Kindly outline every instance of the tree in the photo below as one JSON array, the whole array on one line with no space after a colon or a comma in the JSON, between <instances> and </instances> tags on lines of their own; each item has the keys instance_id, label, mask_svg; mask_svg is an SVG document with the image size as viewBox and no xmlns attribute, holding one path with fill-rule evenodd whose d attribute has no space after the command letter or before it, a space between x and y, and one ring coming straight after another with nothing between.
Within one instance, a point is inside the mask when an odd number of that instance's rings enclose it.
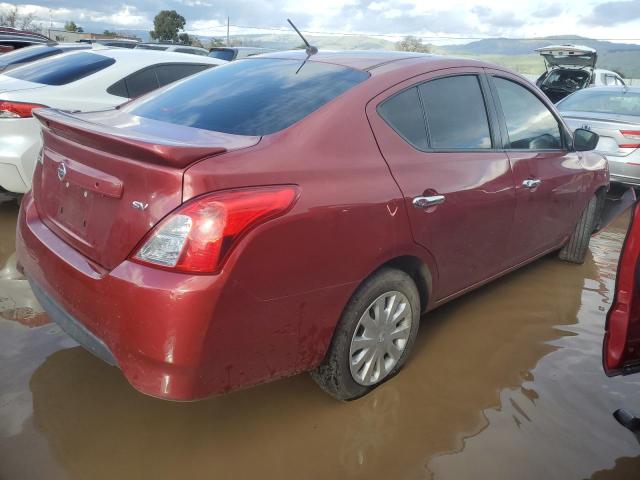
<instances>
[{"instance_id":1,"label":"tree","mask_svg":"<svg viewBox=\"0 0 640 480\"><path fill-rule=\"evenodd\" d=\"M191 37L186 33L180 33L178 36L178 41L183 44L186 45L190 45L192 40L191 41Z\"/></svg>"},{"instance_id":2,"label":"tree","mask_svg":"<svg viewBox=\"0 0 640 480\"><path fill-rule=\"evenodd\" d=\"M429 53L431 50L430 46L422 43L422 40L416 37L412 36L407 36L401 41L396 43L396 49L401 51L416 52Z\"/></svg>"},{"instance_id":3,"label":"tree","mask_svg":"<svg viewBox=\"0 0 640 480\"><path fill-rule=\"evenodd\" d=\"M117 36L117 32L111 31L107 29L106 28L103 32L103 35L108 36L115 37Z\"/></svg>"},{"instance_id":4,"label":"tree","mask_svg":"<svg viewBox=\"0 0 640 480\"><path fill-rule=\"evenodd\" d=\"M81 33L84 31L83 28L77 25L73 21L69 21L65 23L64 28L66 31L70 32L74 32Z\"/></svg>"},{"instance_id":5,"label":"tree","mask_svg":"<svg viewBox=\"0 0 640 480\"><path fill-rule=\"evenodd\" d=\"M0 26L10 27L33 32L41 33L42 30L41 26L34 23L35 18L33 12L26 15L20 15L17 7L14 6L13 9L6 11L0 11Z\"/></svg>"},{"instance_id":6,"label":"tree","mask_svg":"<svg viewBox=\"0 0 640 480\"><path fill-rule=\"evenodd\" d=\"M177 13L175 10L163 10L156 15L154 19L154 30L149 33L152 39L160 41L171 41L176 42L179 40L178 31L183 30L186 22L185 18Z\"/></svg>"}]
</instances>

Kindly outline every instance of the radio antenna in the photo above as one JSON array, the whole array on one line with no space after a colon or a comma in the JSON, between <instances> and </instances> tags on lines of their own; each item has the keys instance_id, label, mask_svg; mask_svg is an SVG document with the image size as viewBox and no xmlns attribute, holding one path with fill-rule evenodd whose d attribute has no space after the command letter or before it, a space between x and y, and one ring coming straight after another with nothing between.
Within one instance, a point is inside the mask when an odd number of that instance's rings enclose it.
<instances>
[{"instance_id":1,"label":"radio antenna","mask_svg":"<svg viewBox=\"0 0 640 480\"><path fill-rule=\"evenodd\" d=\"M314 46L311 45L298 29L290 19L287 19L288 22L300 37L302 39L306 46L306 52L308 56L311 56L318 53L318 48Z\"/></svg>"}]
</instances>

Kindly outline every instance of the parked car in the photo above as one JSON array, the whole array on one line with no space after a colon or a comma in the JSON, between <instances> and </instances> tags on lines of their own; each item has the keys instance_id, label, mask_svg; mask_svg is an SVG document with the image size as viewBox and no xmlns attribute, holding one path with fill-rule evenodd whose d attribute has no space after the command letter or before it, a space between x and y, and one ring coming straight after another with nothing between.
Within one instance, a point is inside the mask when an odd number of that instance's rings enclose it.
<instances>
[{"instance_id":1,"label":"parked car","mask_svg":"<svg viewBox=\"0 0 640 480\"><path fill-rule=\"evenodd\" d=\"M595 69L597 58L596 50L588 47L571 45L553 45L535 50L544 58L546 71L536 80L536 85L555 103L573 92L591 86L614 85L625 85L624 81L617 72L599 69Z\"/></svg>"},{"instance_id":2,"label":"parked car","mask_svg":"<svg viewBox=\"0 0 640 480\"><path fill-rule=\"evenodd\" d=\"M208 56L209 52L203 48L186 45L169 43L140 43L135 46L136 49L140 49L160 51L183 53L198 55L203 56Z\"/></svg>"},{"instance_id":3,"label":"parked car","mask_svg":"<svg viewBox=\"0 0 640 480\"><path fill-rule=\"evenodd\" d=\"M244 58L265 53L271 53L275 51L274 49L261 48L255 47L215 47L210 49L209 56L215 58L217 58L228 61L238 60Z\"/></svg>"},{"instance_id":4,"label":"parked car","mask_svg":"<svg viewBox=\"0 0 640 480\"><path fill-rule=\"evenodd\" d=\"M31 62L56 55L77 50L86 50L92 48L91 45L72 43L59 43L54 42L47 44L35 45L10 52L4 55L0 56L0 72Z\"/></svg>"},{"instance_id":5,"label":"parked car","mask_svg":"<svg viewBox=\"0 0 640 480\"><path fill-rule=\"evenodd\" d=\"M154 52L137 50L104 48L100 50L86 50L67 53L44 59L4 72L0 77L0 187L7 191L22 194L30 188L32 173L41 147L40 124L32 116L32 110L46 106L71 111L84 111L109 109L177 80L225 62L219 60L175 53Z\"/></svg>"},{"instance_id":6,"label":"parked car","mask_svg":"<svg viewBox=\"0 0 640 480\"><path fill-rule=\"evenodd\" d=\"M559 248L561 259L582 263L609 180L606 159L591 152L598 134L578 129L573 136L551 103L525 79L498 66L472 60L399 52L325 52L307 59L304 50L230 62L107 112L72 114L49 109L33 112L43 125L44 147L35 170L33 189L22 201L17 238L17 258L41 304L55 322L98 356L119 367L134 387L150 396L178 400L202 398L309 370L323 389L338 399L355 399L395 375L408 358L417 333L421 314Z\"/></svg>"},{"instance_id":7,"label":"parked car","mask_svg":"<svg viewBox=\"0 0 640 480\"><path fill-rule=\"evenodd\" d=\"M6 52L9 49L13 50L39 44L44 44L52 42L51 39L41 34L16 29L8 27L0 27L0 47L4 47L2 50Z\"/></svg>"},{"instance_id":8,"label":"parked car","mask_svg":"<svg viewBox=\"0 0 640 480\"><path fill-rule=\"evenodd\" d=\"M615 87L596 87L578 91L560 101L556 106L571 129L582 128L590 130L599 135L599 140L596 150L606 156L609 162L611 181L640 188L640 87Z\"/></svg>"},{"instance_id":9,"label":"parked car","mask_svg":"<svg viewBox=\"0 0 640 480\"><path fill-rule=\"evenodd\" d=\"M637 202L632 210L630 226L623 246L619 262L613 301L606 320L603 354L603 363L606 374L612 376L636 374L640 372L640 278L638 274L638 270L640 255L640 202ZM640 418L624 410L617 410L614 415L619 422L638 435L640 441Z\"/></svg>"}]
</instances>

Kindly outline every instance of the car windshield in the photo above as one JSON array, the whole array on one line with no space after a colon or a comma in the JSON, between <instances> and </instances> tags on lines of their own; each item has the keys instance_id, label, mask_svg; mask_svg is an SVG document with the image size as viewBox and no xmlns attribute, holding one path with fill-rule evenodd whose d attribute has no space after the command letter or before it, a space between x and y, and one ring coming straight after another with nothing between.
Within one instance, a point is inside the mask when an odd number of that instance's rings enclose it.
<instances>
[{"instance_id":1,"label":"car windshield","mask_svg":"<svg viewBox=\"0 0 640 480\"><path fill-rule=\"evenodd\" d=\"M0 68L36 60L48 57L62 52L62 50L58 48L50 46L34 46L21 49L0 56Z\"/></svg>"},{"instance_id":2,"label":"car windshield","mask_svg":"<svg viewBox=\"0 0 640 480\"><path fill-rule=\"evenodd\" d=\"M209 54L210 57L217 58L222 60L229 61L233 60L234 56L234 54L233 50L227 49L222 49L218 50L212 50Z\"/></svg>"},{"instance_id":3,"label":"car windshield","mask_svg":"<svg viewBox=\"0 0 640 480\"><path fill-rule=\"evenodd\" d=\"M16 68L4 74L17 79L53 86L65 85L86 77L106 68L115 63L115 59L101 55L85 52L80 52L63 55L59 55L54 57Z\"/></svg>"},{"instance_id":4,"label":"car windshield","mask_svg":"<svg viewBox=\"0 0 640 480\"><path fill-rule=\"evenodd\" d=\"M590 76L589 72L579 69L555 69L550 72L545 80L544 79L543 85L547 87L556 88L572 91L587 87Z\"/></svg>"},{"instance_id":5,"label":"car windshield","mask_svg":"<svg viewBox=\"0 0 640 480\"><path fill-rule=\"evenodd\" d=\"M153 50L162 51L167 50L168 47L167 46L147 45L142 44L138 45L134 48L142 49Z\"/></svg>"},{"instance_id":6,"label":"car windshield","mask_svg":"<svg viewBox=\"0 0 640 480\"><path fill-rule=\"evenodd\" d=\"M129 104L124 110L135 115L161 121L231 134L260 136L277 132L297 122L337 96L368 78L368 73L345 67L310 61L303 65L298 60L252 59L229 63L178 83L168 89Z\"/></svg>"},{"instance_id":7,"label":"car windshield","mask_svg":"<svg viewBox=\"0 0 640 480\"><path fill-rule=\"evenodd\" d=\"M558 108L563 111L578 111L624 115L640 116L640 93L627 91L623 89L606 90L586 89L575 93L562 101L558 104Z\"/></svg>"}]
</instances>

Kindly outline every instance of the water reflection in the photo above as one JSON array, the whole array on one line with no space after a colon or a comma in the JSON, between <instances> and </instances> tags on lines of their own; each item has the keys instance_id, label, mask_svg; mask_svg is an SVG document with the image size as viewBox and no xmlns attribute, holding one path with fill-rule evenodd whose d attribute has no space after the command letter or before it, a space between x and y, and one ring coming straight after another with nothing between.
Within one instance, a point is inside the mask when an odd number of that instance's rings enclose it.
<instances>
[{"instance_id":1,"label":"water reflection","mask_svg":"<svg viewBox=\"0 0 640 480\"><path fill-rule=\"evenodd\" d=\"M401 374L365 398L349 403L338 403L325 396L306 375L197 403L170 403L143 396L132 389L117 369L107 366L80 348L66 348L65 337L50 326L29 329L15 322L0 321L0 392L8 394L0 398L0 478L152 478L431 478L519 478L620 478L639 466L640 445L611 418L611 412L622 405L631 408L640 391L640 378L606 379L599 364L604 313L609 303L623 229L618 226L597 236L585 265L575 267L548 257L425 316L413 356ZM20 418L9 427L7 419Z\"/></svg>"}]
</instances>

